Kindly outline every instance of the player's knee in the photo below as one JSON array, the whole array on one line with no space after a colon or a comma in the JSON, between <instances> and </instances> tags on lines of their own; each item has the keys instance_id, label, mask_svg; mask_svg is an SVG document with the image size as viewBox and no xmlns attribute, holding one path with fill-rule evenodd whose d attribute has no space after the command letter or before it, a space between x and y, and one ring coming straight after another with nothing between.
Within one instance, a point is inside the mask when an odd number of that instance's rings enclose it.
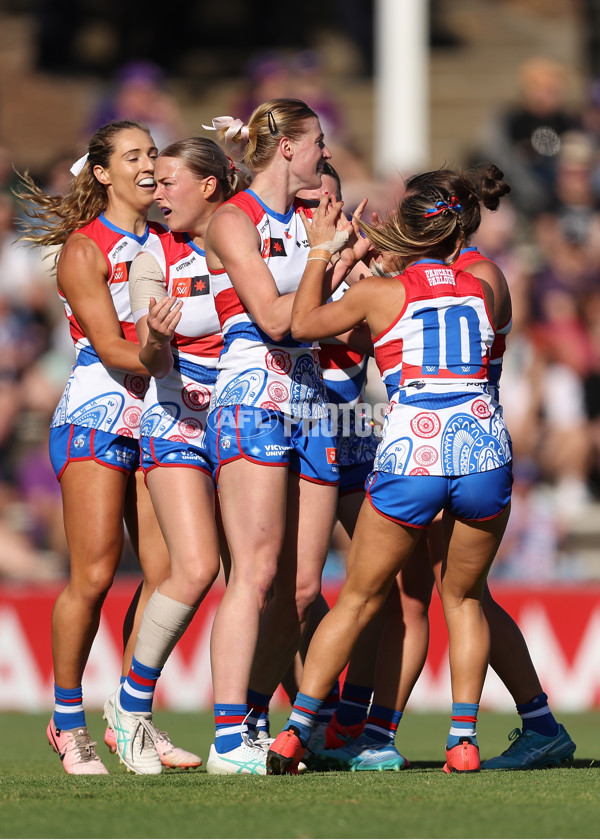
<instances>
[{"instance_id":1,"label":"player's knee","mask_svg":"<svg viewBox=\"0 0 600 840\"><path fill-rule=\"evenodd\" d=\"M216 579L218 572L218 565L214 564L202 566L196 560L196 563L187 565L186 567L171 575L171 580L175 584L177 591L181 593L181 600L185 603L193 603L204 596Z\"/></svg>"},{"instance_id":2,"label":"player's knee","mask_svg":"<svg viewBox=\"0 0 600 840\"><path fill-rule=\"evenodd\" d=\"M96 604L103 601L113 582L114 576L114 570L98 565L94 565L86 570L85 575L77 577L71 580L71 590L80 598L92 604Z\"/></svg>"},{"instance_id":3,"label":"player's knee","mask_svg":"<svg viewBox=\"0 0 600 840\"><path fill-rule=\"evenodd\" d=\"M305 620L308 616L310 609L316 600L321 590L320 579L312 580L300 581L296 590L295 598L298 616L300 621Z\"/></svg>"},{"instance_id":4,"label":"player's knee","mask_svg":"<svg viewBox=\"0 0 600 840\"><path fill-rule=\"evenodd\" d=\"M245 597L256 601L261 610L266 606L273 594L273 586L277 571L277 558L267 559L258 560L250 567L238 564L234 565L228 586L244 591Z\"/></svg>"}]
</instances>

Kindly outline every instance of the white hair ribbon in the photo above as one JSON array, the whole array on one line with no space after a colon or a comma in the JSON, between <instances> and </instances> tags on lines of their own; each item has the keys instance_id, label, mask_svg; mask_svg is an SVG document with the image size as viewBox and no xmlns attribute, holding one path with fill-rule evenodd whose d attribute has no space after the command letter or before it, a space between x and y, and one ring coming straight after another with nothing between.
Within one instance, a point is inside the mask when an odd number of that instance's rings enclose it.
<instances>
[{"instance_id":1,"label":"white hair ribbon","mask_svg":"<svg viewBox=\"0 0 600 840\"><path fill-rule=\"evenodd\" d=\"M239 131L243 139L248 140L249 136L249 127L245 125L241 119L235 119L230 116L220 116L212 119L212 126L201 125L204 129L217 131L226 128L225 137L226 142L232 140Z\"/></svg>"},{"instance_id":2,"label":"white hair ribbon","mask_svg":"<svg viewBox=\"0 0 600 840\"><path fill-rule=\"evenodd\" d=\"M82 170L87 162L88 158L88 153L86 153L73 164L70 168L70 172L75 176L79 175Z\"/></svg>"}]
</instances>

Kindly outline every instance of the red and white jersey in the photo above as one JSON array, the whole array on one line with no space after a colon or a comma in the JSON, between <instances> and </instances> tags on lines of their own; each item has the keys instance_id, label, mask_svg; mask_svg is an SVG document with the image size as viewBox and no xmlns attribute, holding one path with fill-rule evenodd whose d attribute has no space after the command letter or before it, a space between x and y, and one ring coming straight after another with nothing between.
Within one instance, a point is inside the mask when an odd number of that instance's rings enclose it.
<instances>
[{"instance_id":1,"label":"red and white jersey","mask_svg":"<svg viewBox=\"0 0 600 840\"><path fill-rule=\"evenodd\" d=\"M455 476L494 469L509 462L512 457L510 439L502 417L502 411L489 387L489 359L495 333L480 282L472 274L436 261L420 260L397 278L405 287L406 301L396 320L374 340L375 358L391 398L374 469L398 474Z\"/></svg>"},{"instance_id":2,"label":"red and white jersey","mask_svg":"<svg viewBox=\"0 0 600 840\"><path fill-rule=\"evenodd\" d=\"M195 245L187 233L167 233L161 236L162 252L157 258L163 274L167 295L178 298L182 302L181 317L174 337L172 341L173 349L184 358L194 361L200 360L206 367L215 367L223 345L220 325L215 306L204 250Z\"/></svg>"},{"instance_id":3,"label":"red and white jersey","mask_svg":"<svg viewBox=\"0 0 600 840\"><path fill-rule=\"evenodd\" d=\"M459 386L461 382L478 382L487 383L490 351L494 337L494 330L481 284L473 275L437 261L422 260L407 269L396 279L405 286L406 298L404 306L394 322L374 340L375 359L390 396L399 387L416 381L446 383Z\"/></svg>"},{"instance_id":4,"label":"red and white jersey","mask_svg":"<svg viewBox=\"0 0 600 840\"><path fill-rule=\"evenodd\" d=\"M490 364L489 373L490 385L496 389L496 398L498 399L499 380L501 375L503 358L506 348L506 337L509 333L512 327L512 318L505 324L499 325L496 329L496 335L490 353ZM481 254L476 247L473 246L462 249L458 258L452 266L456 269L465 269L469 266L475 263L483 261L489 262L495 265L494 261Z\"/></svg>"},{"instance_id":5,"label":"red and white jersey","mask_svg":"<svg viewBox=\"0 0 600 840\"><path fill-rule=\"evenodd\" d=\"M145 437L184 441L203 448L206 429L206 416L217 375L216 367L223 344L208 272L204 250L195 245L187 234L167 232L161 236L162 252L158 259L163 275L167 296L178 298L182 302L181 317L172 341L174 364L168 375L159 379L152 377L145 397L140 434Z\"/></svg>"},{"instance_id":6,"label":"red and white jersey","mask_svg":"<svg viewBox=\"0 0 600 840\"><path fill-rule=\"evenodd\" d=\"M134 258L142 251L148 251L158 259L162 249L158 236L166 230L159 224L149 223L143 235L139 236L116 227L101 214L100 216L75 232L86 236L96 243L105 257L108 269L108 285L116 312L126 339L138 343L137 335L130 306L128 284L129 268ZM62 291L59 286L58 292L64 306L76 352L85 347L91 347L91 343L79 325Z\"/></svg>"},{"instance_id":7,"label":"red and white jersey","mask_svg":"<svg viewBox=\"0 0 600 840\"><path fill-rule=\"evenodd\" d=\"M63 302L76 352L76 361L51 423L53 427L68 424L73 424L138 438L143 398L148 386L148 378L138 374L131 374L122 370L106 368L78 323L63 293L59 288L59 294ZM108 269L107 282L124 337L133 342L138 343L129 300L128 282L129 268L136 255L142 251L148 251L158 258L161 251L160 234L163 230L162 226L150 223L141 237L117 228L102 215L77 231L95 242L105 257Z\"/></svg>"},{"instance_id":8,"label":"red and white jersey","mask_svg":"<svg viewBox=\"0 0 600 840\"><path fill-rule=\"evenodd\" d=\"M235 404L251 405L279 411L295 418L326 416L326 400L316 346L293 340L291 334L276 342L260 328L242 302L225 270L211 272L212 287L224 341L224 348L218 364L218 374L212 408ZM235 204L250 217L259 234L261 254L281 295L295 292L305 269L309 247L303 222L298 213L299 203L295 203L286 214L276 213L265 206L250 189L233 196L228 203Z\"/></svg>"}]
</instances>

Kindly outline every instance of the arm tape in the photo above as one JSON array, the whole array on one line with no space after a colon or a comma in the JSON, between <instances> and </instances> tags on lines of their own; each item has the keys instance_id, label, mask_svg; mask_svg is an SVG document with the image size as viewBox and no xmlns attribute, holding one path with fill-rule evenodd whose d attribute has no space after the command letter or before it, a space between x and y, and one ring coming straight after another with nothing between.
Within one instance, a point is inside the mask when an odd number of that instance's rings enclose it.
<instances>
[{"instance_id":1,"label":"arm tape","mask_svg":"<svg viewBox=\"0 0 600 840\"><path fill-rule=\"evenodd\" d=\"M136 256L130 267L129 276L129 294L131 307L135 322L148 313L151 296L158 301L168 296L163 273L161 268L154 256L146 252L142 252Z\"/></svg>"}]
</instances>

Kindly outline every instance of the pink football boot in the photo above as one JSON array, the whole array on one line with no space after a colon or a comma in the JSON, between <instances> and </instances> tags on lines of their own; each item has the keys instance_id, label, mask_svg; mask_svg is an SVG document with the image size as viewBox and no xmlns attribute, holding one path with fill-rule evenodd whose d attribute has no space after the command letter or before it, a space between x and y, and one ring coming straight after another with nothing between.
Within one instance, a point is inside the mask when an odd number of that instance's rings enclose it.
<instances>
[{"instance_id":1,"label":"pink football boot","mask_svg":"<svg viewBox=\"0 0 600 840\"><path fill-rule=\"evenodd\" d=\"M59 754L65 771L69 774L78 775L108 775L108 771L94 749L96 743L91 740L87 727L71 730L57 730L52 717L49 723L46 732L50 746Z\"/></svg>"}]
</instances>

